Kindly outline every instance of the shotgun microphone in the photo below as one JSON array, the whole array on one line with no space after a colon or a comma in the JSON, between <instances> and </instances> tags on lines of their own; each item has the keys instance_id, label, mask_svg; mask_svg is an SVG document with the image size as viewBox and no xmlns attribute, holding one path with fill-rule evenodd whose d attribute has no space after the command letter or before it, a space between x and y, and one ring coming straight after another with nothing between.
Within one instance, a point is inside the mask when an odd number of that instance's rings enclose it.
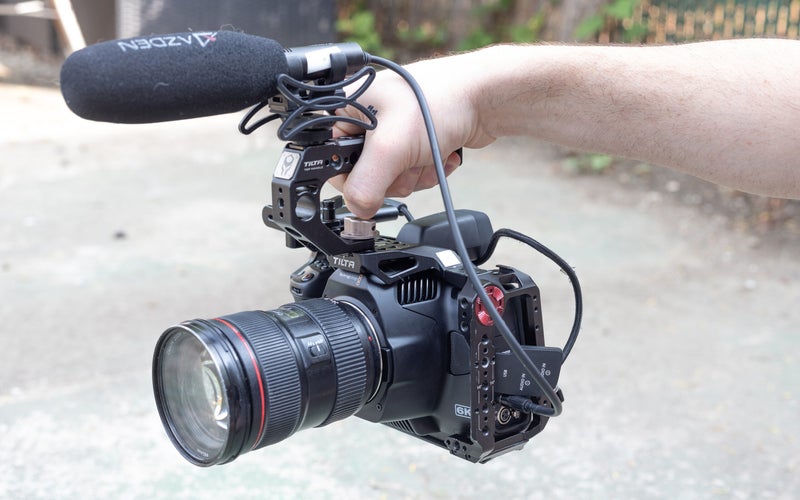
<instances>
[{"instance_id":1,"label":"shotgun microphone","mask_svg":"<svg viewBox=\"0 0 800 500\"><path fill-rule=\"evenodd\" d=\"M89 46L70 55L62 66L60 80L62 94L68 107L80 117L91 120L118 123L149 123L193 118L239 111L264 101L277 93L277 76L287 74L298 80L342 80L345 74L340 74L342 65L332 65L333 57L346 62L346 74L350 74L368 64L369 56L355 43L327 44L285 49L274 40L232 31L191 32L107 41Z\"/></svg>"}]
</instances>

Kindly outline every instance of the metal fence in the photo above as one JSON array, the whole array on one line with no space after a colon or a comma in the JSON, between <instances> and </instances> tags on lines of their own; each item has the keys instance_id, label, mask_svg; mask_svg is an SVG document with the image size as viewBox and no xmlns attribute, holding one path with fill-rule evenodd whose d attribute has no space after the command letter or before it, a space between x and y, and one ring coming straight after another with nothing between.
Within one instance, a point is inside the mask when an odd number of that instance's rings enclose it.
<instances>
[{"instance_id":1,"label":"metal fence","mask_svg":"<svg viewBox=\"0 0 800 500\"><path fill-rule=\"evenodd\" d=\"M623 41L625 32L635 26L647 27L645 36L640 37L639 41L650 43L661 43L753 37L772 37L797 38L800 34L800 0L712 0L700 1L678 0L642 0L634 10L633 15L628 19L618 20L599 34L598 40L602 42Z\"/></svg>"}]
</instances>

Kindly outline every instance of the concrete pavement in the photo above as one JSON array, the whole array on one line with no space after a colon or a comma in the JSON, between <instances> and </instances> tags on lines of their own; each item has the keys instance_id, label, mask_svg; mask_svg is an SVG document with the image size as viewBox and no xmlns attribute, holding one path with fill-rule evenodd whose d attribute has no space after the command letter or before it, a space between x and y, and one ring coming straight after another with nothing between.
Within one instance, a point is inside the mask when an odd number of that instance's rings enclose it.
<instances>
[{"instance_id":1,"label":"concrete pavement","mask_svg":"<svg viewBox=\"0 0 800 500\"><path fill-rule=\"evenodd\" d=\"M260 212L280 147L271 129L247 138L236 132L237 115L148 126L110 125L86 122L69 114L57 91L0 85L0 409L0 498L720 498L796 498L800 486L800 262L797 243L770 243L732 230L725 219L666 201L657 193L620 188L607 178L567 176L553 168L548 148L507 141L481 151L467 151L465 165L451 178L457 206L487 211L496 227L511 227L543 241L575 265L583 283L586 306L583 333L561 375L566 411L523 449L484 465L473 465L391 429L352 418L321 429L304 430L281 444L248 454L227 465L202 470L186 463L172 447L162 429L151 394L150 361L156 338L171 323L250 309L272 309L290 300L286 277L307 258L305 251L284 249L282 235L261 225ZM519 245L507 243L496 260L526 269L542 288L545 329L550 345L562 345L571 320L572 302L567 282L553 266ZM414 194L408 204L417 217L440 209L436 191Z\"/></svg>"}]
</instances>

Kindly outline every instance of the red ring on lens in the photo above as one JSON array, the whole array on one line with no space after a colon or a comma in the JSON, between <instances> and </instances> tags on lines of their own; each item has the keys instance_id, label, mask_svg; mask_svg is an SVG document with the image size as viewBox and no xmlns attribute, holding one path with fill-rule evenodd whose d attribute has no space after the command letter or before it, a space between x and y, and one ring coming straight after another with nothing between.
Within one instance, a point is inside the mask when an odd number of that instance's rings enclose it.
<instances>
[{"instance_id":1,"label":"red ring on lens","mask_svg":"<svg viewBox=\"0 0 800 500\"><path fill-rule=\"evenodd\" d=\"M266 408L264 387L260 371L255 354L249 344L237 328L229 322L220 318L216 318L213 320L222 323L232 330L248 351L257 378L261 402L261 414L259 430L256 439L254 440L252 450L259 443L263 435L266 417Z\"/></svg>"}]
</instances>

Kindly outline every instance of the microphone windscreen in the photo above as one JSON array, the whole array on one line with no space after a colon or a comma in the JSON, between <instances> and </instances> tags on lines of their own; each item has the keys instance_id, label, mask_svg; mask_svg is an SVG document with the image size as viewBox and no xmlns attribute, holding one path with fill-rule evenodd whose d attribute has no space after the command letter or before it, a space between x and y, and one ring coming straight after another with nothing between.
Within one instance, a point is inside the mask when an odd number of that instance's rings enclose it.
<instances>
[{"instance_id":1,"label":"microphone windscreen","mask_svg":"<svg viewBox=\"0 0 800 500\"><path fill-rule=\"evenodd\" d=\"M273 40L231 31L195 32L108 41L89 46L70 55L62 66L60 79L62 94L69 108L76 114L86 119L118 123L148 123L201 117L238 111L261 102L276 94L276 80L278 74L287 72L287 63L283 48Z\"/></svg>"}]
</instances>

